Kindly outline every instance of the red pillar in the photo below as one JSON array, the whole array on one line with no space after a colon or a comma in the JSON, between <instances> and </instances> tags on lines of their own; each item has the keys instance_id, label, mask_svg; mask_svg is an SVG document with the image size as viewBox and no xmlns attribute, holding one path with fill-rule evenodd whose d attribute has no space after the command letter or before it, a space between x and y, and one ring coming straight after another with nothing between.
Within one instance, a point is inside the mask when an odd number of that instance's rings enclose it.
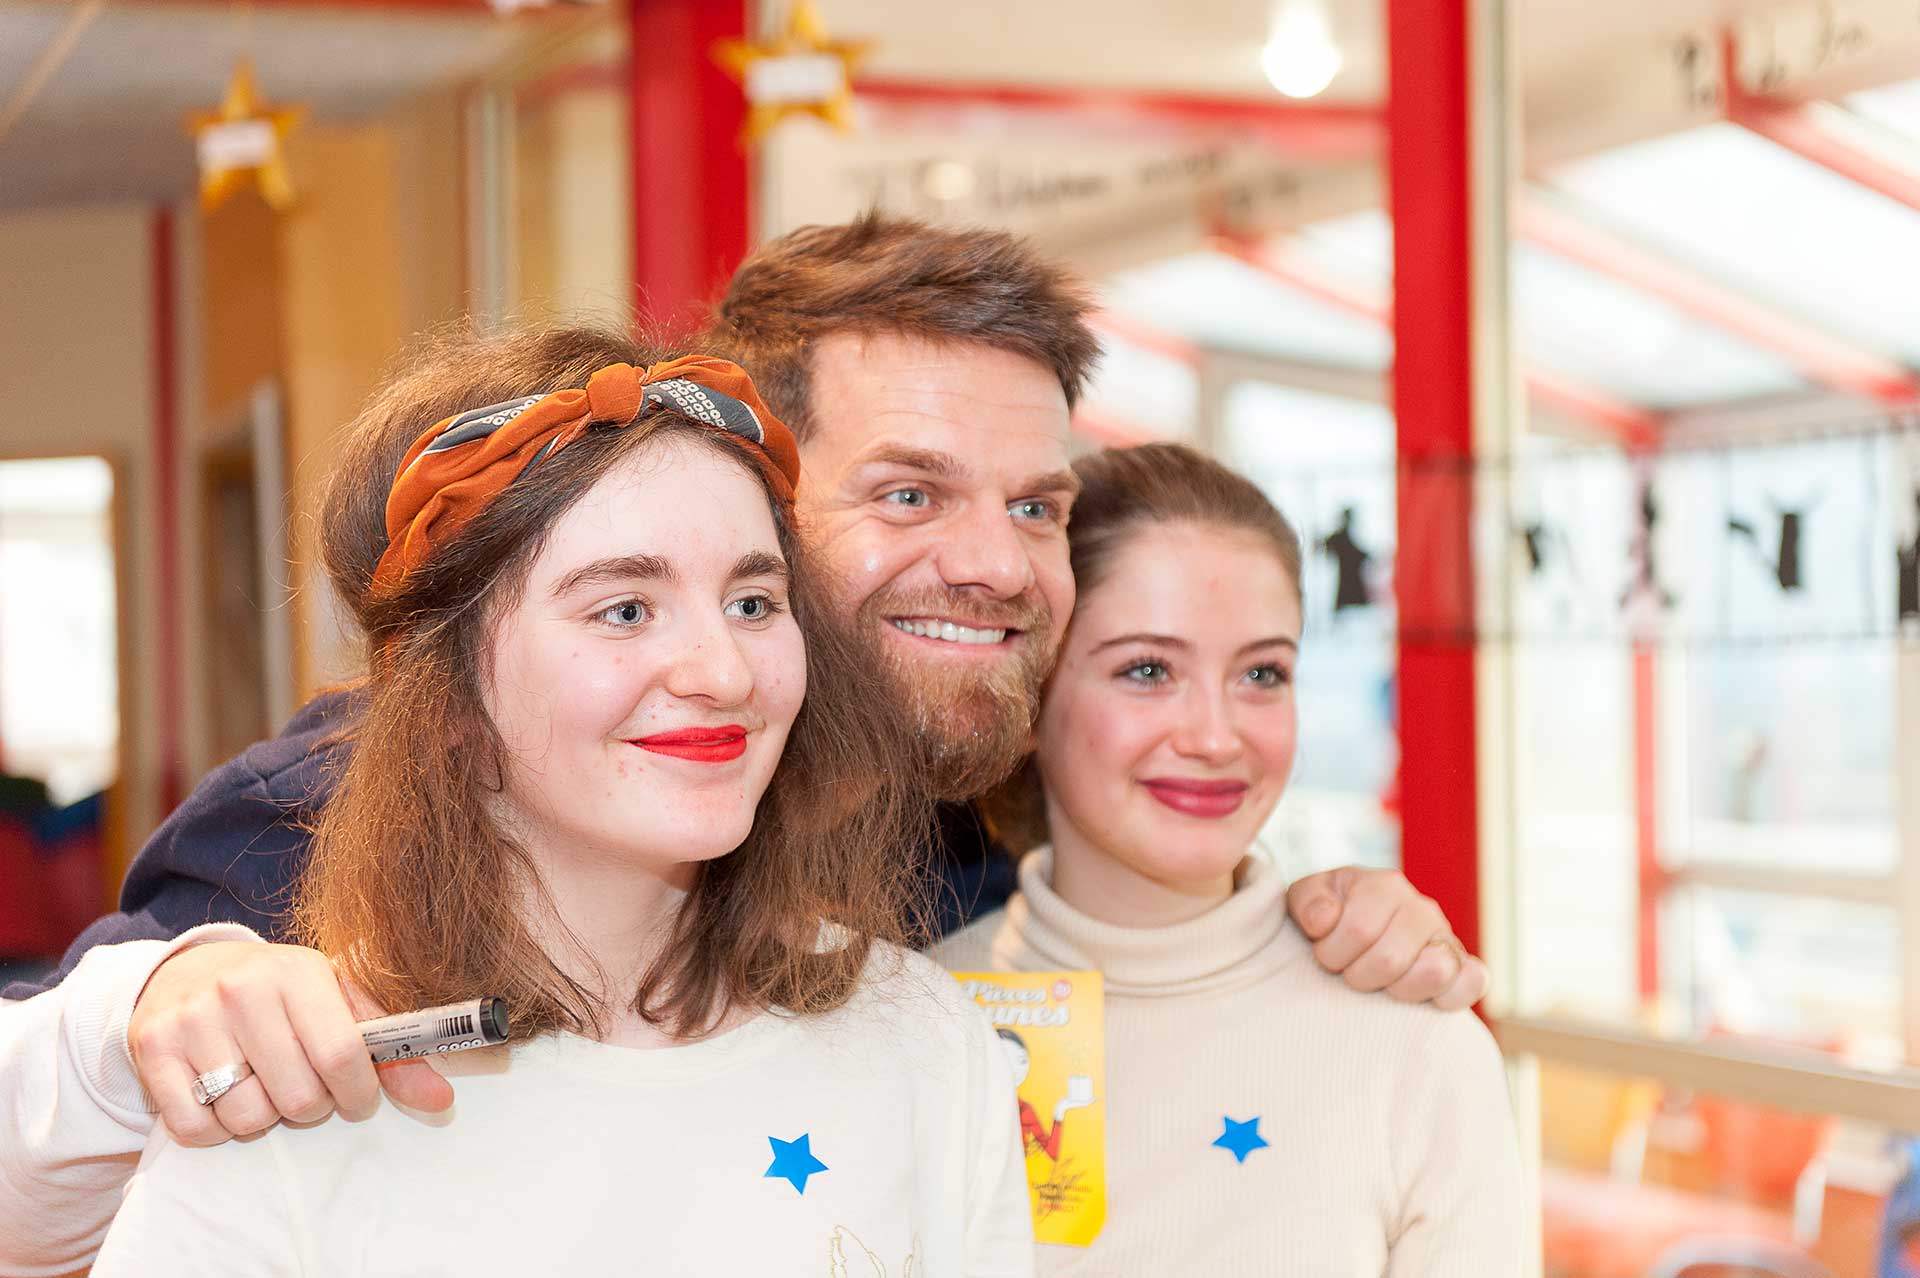
<instances>
[{"instance_id":1,"label":"red pillar","mask_svg":"<svg viewBox=\"0 0 1920 1278\"><path fill-rule=\"evenodd\" d=\"M156 711L158 716L160 809L170 813L186 795L184 720L185 709L180 556L179 462L181 447L177 408L176 329L176 280L173 213L163 205L155 211L149 231L152 269L153 376L152 469L156 504L157 612L152 629L158 668Z\"/></svg>"},{"instance_id":2,"label":"red pillar","mask_svg":"<svg viewBox=\"0 0 1920 1278\"><path fill-rule=\"evenodd\" d=\"M1666 876L1659 854L1657 794L1658 733L1655 648L1649 640L1637 639L1632 646L1634 762L1634 799L1638 893L1637 989L1643 1001L1650 1004L1659 994L1658 910Z\"/></svg>"},{"instance_id":3,"label":"red pillar","mask_svg":"<svg viewBox=\"0 0 1920 1278\"><path fill-rule=\"evenodd\" d=\"M749 30L746 0L630 0L629 62L635 301L642 314L680 334L700 324L704 305L712 301L748 249L750 233L750 161L740 138L747 108L741 88L710 57L715 40L744 38Z\"/></svg>"},{"instance_id":4,"label":"red pillar","mask_svg":"<svg viewBox=\"0 0 1920 1278\"><path fill-rule=\"evenodd\" d=\"M1472 575L1469 540L1473 411L1472 289L1468 26L1465 0L1395 0L1387 5L1390 84L1388 107L1391 210L1394 228L1394 408L1397 422L1398 534L1395 580L1400 622L1398 677L1404 872L1417 887L1437 900L1462 942L1477 950L1480 933Z\"/></svg>"}]
</instances>

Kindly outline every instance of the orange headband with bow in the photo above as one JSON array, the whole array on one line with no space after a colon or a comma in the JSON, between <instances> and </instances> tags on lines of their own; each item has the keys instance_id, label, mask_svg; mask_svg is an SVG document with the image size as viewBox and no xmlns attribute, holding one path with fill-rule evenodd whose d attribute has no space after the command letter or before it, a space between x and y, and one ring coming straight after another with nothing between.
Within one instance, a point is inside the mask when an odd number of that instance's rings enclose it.
<instances>
[{"instance_id":1,"label":"orange headband with bow","mask_svg":"<svg viewBox=\"0 0 1920 1278\"><path fill-rule=\"evenodd\" d=\"M524 398L456 414L424 432L406 454L391 490L385 516L389 543L374 573L374 587L391 590L519 477L596 426L627 427L638 422L652 405L665 406L697 424L724 431L747 441L781 504L790 508L800 472L797 444L790 430L763 404L746 372L730 361L696 354L640 369L616 363L593 373L585 387Z\"/></svg>"}]
</instances>

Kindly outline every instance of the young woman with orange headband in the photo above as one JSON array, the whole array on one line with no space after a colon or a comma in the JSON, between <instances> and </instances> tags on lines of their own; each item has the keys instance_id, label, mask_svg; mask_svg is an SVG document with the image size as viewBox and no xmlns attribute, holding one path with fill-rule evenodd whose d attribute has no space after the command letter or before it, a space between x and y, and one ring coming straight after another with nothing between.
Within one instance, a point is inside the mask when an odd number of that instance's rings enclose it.
<instances>
[{"instance_id":1,"label":"young woman with orange headband","mask_svg":"<svg viewBox=\"0 0 1920 1278\"><path fill-rule=\"evenodd\" d=\"M392 1105L199 1150L154 1137L94 1273L558 1272L1023 1274L1033 1263L1007 1066L990 1029L941 970L900 948L927 809L904 784L913 743L855 642L829 626L791 516L798 465L793 439L736 365L696 356L658 363L620 338L567 330L444 346L376 397L349 434L322 517L326 564L366 634L370 672L351 759L324 814L296 905L299 932L381 1005L403 1009L501 995L520 1042L443 1061L461 1081L455 1110L431 1117ZM203 1085L250 1049L210 1027L179 1087Z\"/></svg>"}]
</instances>

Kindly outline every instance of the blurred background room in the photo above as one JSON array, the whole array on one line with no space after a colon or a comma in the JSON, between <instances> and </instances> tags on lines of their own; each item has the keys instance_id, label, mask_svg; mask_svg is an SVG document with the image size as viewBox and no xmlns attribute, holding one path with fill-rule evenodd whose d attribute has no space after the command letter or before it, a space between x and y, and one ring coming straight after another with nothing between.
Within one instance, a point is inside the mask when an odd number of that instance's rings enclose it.
<instances>
[{"instance_id":1,"label":"blurred background room","mask_svg":"<svg viewBox=\"0 0 1920 1278\"><path fill-rule=\"evenodd\" d=\"M1905 0L669 0L0 0L0 933L0 969L44 968L113 897L131 856L193 784L354 664L314 555L312 519L337 432L414 332L585 312L687 330L751 244L868 209L1020 231L1085 273L1108 352L1075 427L1084 448L1175 438L1212 451L1262 482L1308 539L1300 763L1264 845L1287 869L1400 865L1495 971L1486 1013L1507 1053L1539 1210L1521 1222L1553 1278L1920 1277L1920 6Z\"/></svg>"}]
</instances>

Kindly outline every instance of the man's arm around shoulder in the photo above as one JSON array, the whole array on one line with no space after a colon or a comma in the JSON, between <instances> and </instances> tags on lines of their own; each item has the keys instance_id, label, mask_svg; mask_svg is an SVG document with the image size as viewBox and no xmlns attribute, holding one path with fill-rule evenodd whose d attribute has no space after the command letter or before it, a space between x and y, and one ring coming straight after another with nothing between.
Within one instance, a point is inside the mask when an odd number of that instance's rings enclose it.
<instances>
[{"instance_id":1,"label":"man's arm around shoulder","mask_svg":"<svg viewBox=\"0 0 1920 1278\"><path fill-rule=\"evenodd\" d=\"M228 923L194 929L174 940L141 940L95 947L60 986L22 1002L0 1003L0 1272L15 1278L69 1273L86 1266L104 1236L121 1194L155 1125L128 1046L127 1027L135 1003L155 967L182 949L208 941L258 939L248 930Z\"/></svg>"},{"instance_id":2,"label":"man's arm around shoulder","mask_svg":"<svg viewBox=\"0 0 1920 1278\"><path fill-rule=\"evenodd\" d=\"M203 923L236 922L272 940L282 935L290 890L306 862L313 825L325 801L332 778L351 747L340 735L357 705L350 692L323 694L302 708L279 737L259 743L209 773L147 841L132 864L121 892L121 911L95 920L68 949L59 966L40 983L17 983L0 991L0 998L25 999L63 981L94 946L130 940L167 940Z\"/></svg>"},{"instance_id":3,"label":"man's arm around shoulder","mask_svg":"<svg viewBox=\"0 0 1920 1278\"><path fill-rule=\"evenodd\" d=\"M156 967L181 950L207 941L260 939L246 923L275 934L287 888L305 862L310 824L324 798L343 723L354 707L350 696L332 693L307 705L278 739L259 744L211 773L141 849L122 892L122 911L95 921L69 949L58 969L41 984L16 983L0 995L21 1002L0 1002L0 1274L54 1274L83 1267L96 1249L155 1122L129 1046L128 1027L135 1005Z\"/></svg>"}]
</instances>

